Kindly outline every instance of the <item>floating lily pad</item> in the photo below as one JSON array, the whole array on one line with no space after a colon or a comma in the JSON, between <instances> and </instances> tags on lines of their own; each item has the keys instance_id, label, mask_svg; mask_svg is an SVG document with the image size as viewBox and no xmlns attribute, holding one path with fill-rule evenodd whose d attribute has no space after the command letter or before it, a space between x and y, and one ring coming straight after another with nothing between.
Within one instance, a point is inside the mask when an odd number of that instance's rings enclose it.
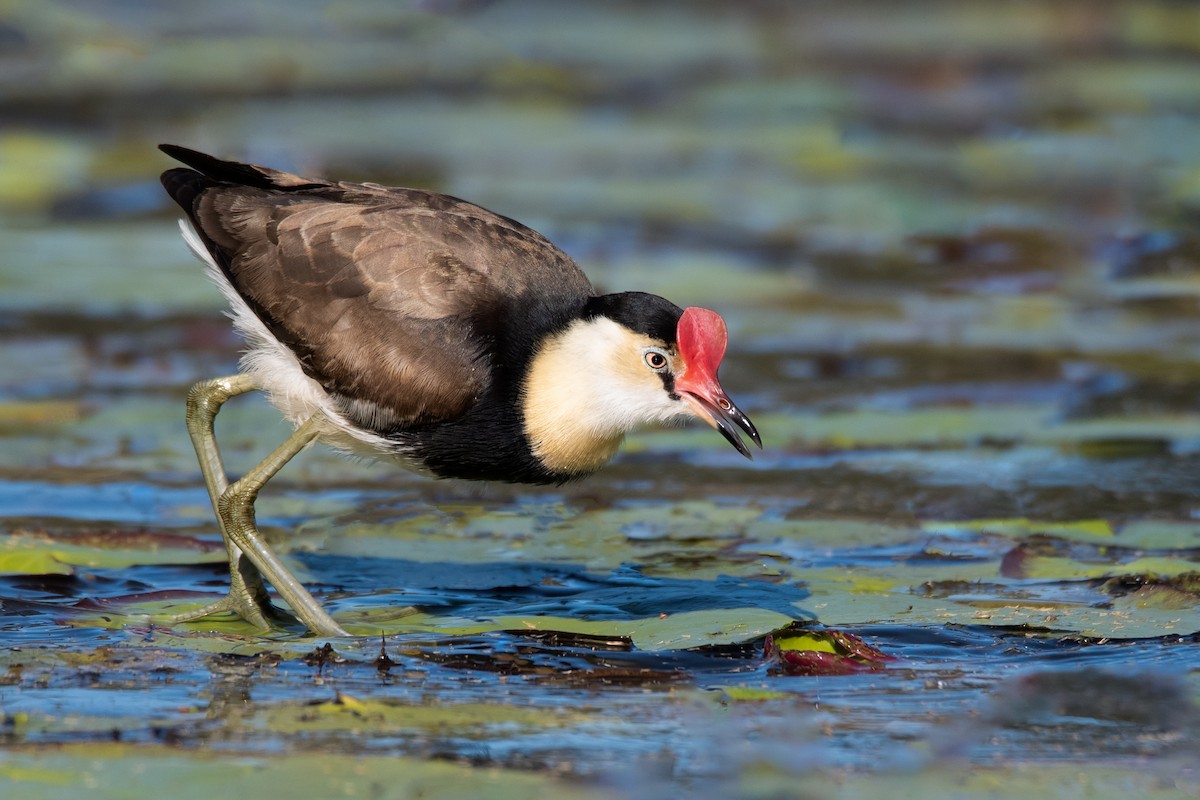
<instances>
[{"instance_id":1,"label":"floating lily pad","mask_svg":"<svg viewBox=\"0 0 1200 800\"><path fill-rule=\"evenodd\" d=\"M206 798L232 787L249 794L318 794L325 797L352 796L384 786L389 795L434 798L456 798L468 795L501 798L597 798L603 795L580 787L521 771L481 770L445 762L375 757L365 760L357 754L333 754L259 757L183 754L173 748L107 744L93 744L41 749L7 750L0 756L0 784L6 796L19 797L26 793L45 798L72 798L83 792L99 796L118 796L156 791L168 784L175 798Z\"/></svg>"}]
</instances>

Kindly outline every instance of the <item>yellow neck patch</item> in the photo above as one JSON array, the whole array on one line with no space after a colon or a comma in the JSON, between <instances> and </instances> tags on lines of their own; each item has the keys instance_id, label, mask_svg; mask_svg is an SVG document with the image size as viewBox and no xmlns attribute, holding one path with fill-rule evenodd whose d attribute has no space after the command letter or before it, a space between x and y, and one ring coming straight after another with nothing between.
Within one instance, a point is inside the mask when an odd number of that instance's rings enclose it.
<instances>
[{"instance_id":1,"label":"yellow neck patch","mask_svg":"<svg viewBox=\"0 0 1200 800\"><path fill-rule=\"evenodd\" d=\"M532 361L523 392L524 424L535 456L550 470L571 475L587 474L600 468L614 456L629 427L605 386L612 382L612 365L615 353L625 349L636 352L632 333L609 320L597 319L576 323L544 344Z\"/></svg>"}]
</instances>

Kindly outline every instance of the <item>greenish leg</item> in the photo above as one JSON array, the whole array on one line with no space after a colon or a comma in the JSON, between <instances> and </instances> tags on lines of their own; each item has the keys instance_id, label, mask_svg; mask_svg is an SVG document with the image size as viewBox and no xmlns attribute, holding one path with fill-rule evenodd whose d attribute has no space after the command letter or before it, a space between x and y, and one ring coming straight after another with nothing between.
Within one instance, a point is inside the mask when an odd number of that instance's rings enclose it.
<instances>
[{"instance_id":1,"label":"greenish leg","mask_svg":"<svg viewBox=\"0 0 1200 800\"><path fill-rule=\"evenodd\" d=\"M295 615L314 633L329 636L350 636L330 616L283 564L262 539L255 525L254 503L262 487L293 457L316 437L319 417L315 416L305 421L273 452L223 493L218 504L226 535L258 569L262 575L288 604Z\"/></svg>"},{"instance_id":2,"label":"greenish leg","mask_svg":"<svg viewBox=\"0 0 1200 800\"><path fill-rule=\"evenodd\" d=\"M236 375L200 382L188 394L187 425L230 558L231 587L226 597L195 611L173 616L171 622L189 621L216 613L234 612L256 626L268 630L271 626L270 619L283 616L271 604L263 580L264 575L306 626L316 634L334 636L348 635L323 609L266 545L256 528L253 505L262 486L298 452L315 438L317 418L310 418L270 455L234 484L229 484L214 435L214 419L222 404L232 397L258 388L247 375Z\"/></svg>"},{"instance_id":3,"label":"greenish leg","mask_svg":"<svg viewBox=\"0 0 1200 800\"><path fill-rule=\"evenodd\" d=\"M215 439L214 424L216 415L224 403L232 397L254 390L256 386L247 375L236 375L199 382L192 387L187 398L186 423L227 550L230 564L231 586L229 594L221 600L196 610L171 617L170 622L184 622L223 612L235 612L257 627L270 629L269 617L278 617L279 613L271 604L266 589L258 572L229 537L219 507L220 498L228 488L229 483Z\"/></svg>"}]
</instances>

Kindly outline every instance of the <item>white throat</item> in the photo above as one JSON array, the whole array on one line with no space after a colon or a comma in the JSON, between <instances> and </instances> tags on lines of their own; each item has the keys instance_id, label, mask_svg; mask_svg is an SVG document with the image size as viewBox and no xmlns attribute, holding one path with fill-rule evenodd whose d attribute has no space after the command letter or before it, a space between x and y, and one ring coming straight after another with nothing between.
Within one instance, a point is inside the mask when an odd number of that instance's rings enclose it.
<instances>
[{"instance_id":1,"label":"white throat","mask_svg":"<svg viewBox=\"0 0 1200 800\"><path fill-rule=\"evenodd\" d=\"M643 338L606 317L577 321L545 343L532 360L523 390L524 423L535 456L552 470L569 474L585 474L600 468L613 457L626 432L649 423L667 422L688 413L681 402L670 400L660 377L644 367L641 358Z\"/></svg>"}]
</instances>

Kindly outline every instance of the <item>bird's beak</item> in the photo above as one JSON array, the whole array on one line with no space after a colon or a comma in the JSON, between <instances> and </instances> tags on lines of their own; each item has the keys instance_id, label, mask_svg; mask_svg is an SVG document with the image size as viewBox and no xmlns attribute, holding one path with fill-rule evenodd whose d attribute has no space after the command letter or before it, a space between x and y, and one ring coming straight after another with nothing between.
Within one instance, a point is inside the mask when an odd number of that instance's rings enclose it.
<instances>
[{"instance_id":1,"label":"bird's beak","mask_svg":"<svg viewBox=\"0 0 1200 800\"><path fill-rule=\"evenodd\" d=\"M740 436L739 430L745 432L758 447L762 448L761 438L752 422L733 402L721 387L717 379L717 371L726 349L727 335L725 322L716 312L696 307L688 307L683 313L677 326L677 340L686 369L675 380L675 389L690 405L694 414L719 431L745 457L752 458L751 452Z\"/></svg>"},{"instance_id":2,"label":"bird's beak","mask_svg":"<svg viewBox=\"0 0 1200 800\"><path fill-rule=\"evenodd\" d=\"M690 404L695 415L719 431L735 449L748 459L752 459L752 453L742 439L738 429L745 432L758 447L762 448L761 438L754 425L744 412L739 409L715 381L706 386L685 388L680 385L684 381L677 381L676 388L683 398Z\"/></svg>"}]
</instances>

